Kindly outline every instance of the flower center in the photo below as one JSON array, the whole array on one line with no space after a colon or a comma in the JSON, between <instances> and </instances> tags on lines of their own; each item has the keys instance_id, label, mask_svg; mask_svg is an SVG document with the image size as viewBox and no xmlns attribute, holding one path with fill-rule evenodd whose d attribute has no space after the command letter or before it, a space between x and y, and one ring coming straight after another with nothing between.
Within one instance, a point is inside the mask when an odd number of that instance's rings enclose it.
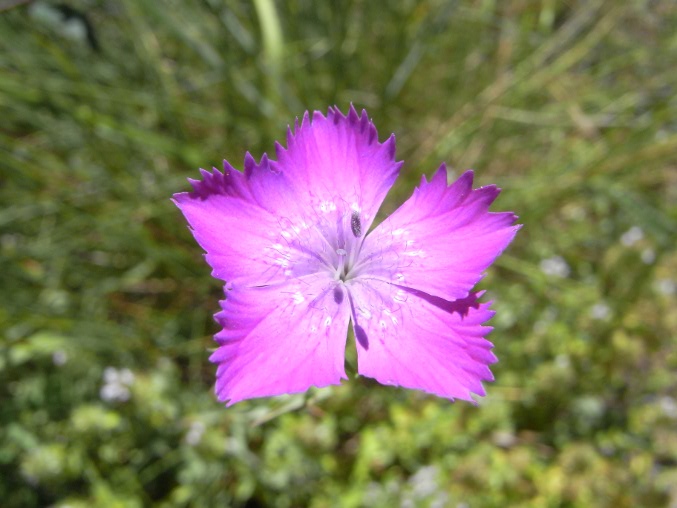
<instances>
[{"instance_id":1,"label":"flower center","mask_svg":"<svg viewBox=\"0 0 677 508\"><path fill-rule=\"evenodd\" d=\"M359 212L353 210L349 217L346 213L339 216L336 225L336 235L335 239L336 245L335 251L336 257L333 261L334 275L335 280L345 282L349 280L355 275L352 270L356 264L362 242L362 231L361 220Z\"/></svg>"},{"instance_id":2,"label":"flower center","mask_svg":"<svg viewBox=\"0 0 677 508\"><path fill-rule=\"evenodd\" d=\"M343 209L333 206L322 210L314 216L299 220L285 219L280 220L281 229L274 237L271 233L272 244L264 251L264 255L270 260L272 279L282 274L286 279L324 272L337 282L346 282L357 276L360 271L359 256L363 241L363 227L361 214L353 208Z\"/></svg>"},{"instance_id":3,"label":"flower center","mask_svg":"<svg viewBox=\"0 0 677 508\"><path fill-rule=\"evenodd\" d=\"M336 277L340 280L344 282L348 279L348 274L350 271L350 267L347 258L347 251L342 248L335 249L338 256L338 265L336 269Z\"/></svg>"}]
</instances>

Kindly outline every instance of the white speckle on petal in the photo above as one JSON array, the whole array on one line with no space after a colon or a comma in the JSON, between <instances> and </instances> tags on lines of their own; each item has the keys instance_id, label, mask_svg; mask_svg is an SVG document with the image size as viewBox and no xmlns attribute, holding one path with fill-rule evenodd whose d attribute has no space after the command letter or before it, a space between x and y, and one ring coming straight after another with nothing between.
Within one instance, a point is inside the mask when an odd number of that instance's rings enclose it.
<instances>
[{"instance_id":1,"label":"white speckle on petal","mask_svg":"<svg viewBox=\"0 0 677 508\"><path fill-rule=\"evenodd\" d=\"M331 212L336 210L336 205L334 202L330 201L324 201L320 203L319 207L320 211L321 211L325 213Z\"/></svg>"},{"instance_id":2,"label":"white speckle on petal","mask_svg":"<svg viewBox=\"0 0 677 508\"><path fill-rule=\"evenodd\" d=\"M393 300L399 302L403 302L407 301L406 292L402 290L397 290L394 296L393 295Z\"/></svg>"},{"instance_id":3,"label":"white speckle on petal","mask_svg":"<svg viewBox=\"0 0 677 508\"><path fill-rule=\"evenodd\" d=\"M358 310L359 315L368 321L372 316L371 312L367 309L363 307L358 308Z\"/></svg>"},{"instance_id":4,"label":"white speckle on petal","mask_svg":"<svg viewBox=\"0 0 677 508\"><path fill-rule=\"evenodd\" d=\"M412 257L424 257L426 252L421 249L418 250L410 251L409 252L405 252L404 255Z\"/></svg>"},{"instance_id":5,"label":"white speckle on petal","mask_svg":"<svg viewBox=\"0 0 677 508\"><path fill-rule=\"evenodd\" d=\"M332 320L330 316L327 316L324 322L324 326L326 327L330 327Z\"/></svg>"},{"instance_id":6,"label":"white speckle on petal","mask_svg":"<svg viewBox=\"0 0 677 508\"><path fill-rule=\"evenodd\" d=\"M297 291L292 297L295 304L297 304L297 305L305 301L305 297L299 292Z\"/></svg>"}]
</instances>

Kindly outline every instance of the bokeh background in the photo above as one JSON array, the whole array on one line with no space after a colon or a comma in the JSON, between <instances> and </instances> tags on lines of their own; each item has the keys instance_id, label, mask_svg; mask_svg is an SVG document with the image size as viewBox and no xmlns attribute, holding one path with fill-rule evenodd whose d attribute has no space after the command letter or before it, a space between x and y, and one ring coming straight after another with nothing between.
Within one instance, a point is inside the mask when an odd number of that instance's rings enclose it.
<instances>
[{"instance_id":1,"label":"bokeh background","mask_svg":"<svg viewBox=\"0 0 677 508\"><path fill-rule=\"evenodd\" d=\"M63 2L2 0L0 8L0 505L6 507L274 506L347 507L604 507L677 506L677 4L672 0L450 0L234 1L76 0ZM208 361L221 290L169 196L189 188L186 179L226 158L239 168L247 149L259 158L304 110L348 107L367 108L383 139L395 131L404 168L382 211L390 212L409 196L419 179L446 160L452 176L474 167L478 184L496 183L504 189L494 209L516 211L525 227L481 284L497 310L492 337L499 360L487 395L476 407L377 384L355 376L341 386L293 396L247 401L226 410L212 395L214 368Z\"/></svg>"}]
</instances>

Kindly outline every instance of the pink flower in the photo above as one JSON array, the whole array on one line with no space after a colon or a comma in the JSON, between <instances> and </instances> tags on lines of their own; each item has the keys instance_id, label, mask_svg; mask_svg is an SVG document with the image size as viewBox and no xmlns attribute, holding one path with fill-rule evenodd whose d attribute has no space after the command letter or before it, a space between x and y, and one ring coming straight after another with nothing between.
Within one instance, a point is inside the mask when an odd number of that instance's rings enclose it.
<instances>
[{"instance_id":1,"label":"pink flower","mask_svg":"<svg viewBox=\"0 0 677 508\"><path fill-rule=\"evenodd\" d=\"M482 325L494 314L472 289L495 258L507 247L517 230L513 213L491 213L487 210L500 191L494 185L472 190L473 172L467 171L453 184L447 185L447 170L441 165L429 183L424 177L411 198L372 231L368 232L382 201L395 180L402 163L395 161L395 137L379 144L376 130L364 111L359 116L352 106L347 116L331 107L326 117L319 112L304 115L302 123L288 132L287 149L276 143L277 162L264 155L259 164L247 153L243 174L224 161L224 172L201 170L203 180L191 182L194 192L176 194L173 199L188 221L216 278L226 281L222 310L214 316L223 329L214 336L219 346L209 359L218 365L216 391L219 400L232 404L244 399L305 391L311 386L324 387L345 380L344 357L349 321L357 338L358 372L385 384L423 390L439 396L472 401L471 394L485 395L481 381L494 379L488 365L497 361L485 336L492 329Z\"/></svg>"}]
</instances>

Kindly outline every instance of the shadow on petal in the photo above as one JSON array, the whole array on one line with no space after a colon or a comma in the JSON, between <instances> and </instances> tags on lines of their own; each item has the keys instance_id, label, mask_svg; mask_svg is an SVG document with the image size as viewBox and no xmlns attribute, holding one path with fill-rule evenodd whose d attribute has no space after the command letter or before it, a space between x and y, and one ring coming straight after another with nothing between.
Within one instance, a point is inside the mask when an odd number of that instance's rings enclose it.
<instances>
[{"instance_id":1,"label":"shadow on petal","mask_svg":"<svg viewBox=\"0 0 677 508\"><path fill-rule=\"evenodd\" d=\"M365 330L359 325L355 325L354 330L356 339L361 346L366 350L370 349L369 348L369 342L368 337Z\"/></svg>"},{"instance_id":2,"label":"shadow on petal","mask_svg":"<svg viewBox=\"0 0 677 508\"><path fill-rule=\"evenodd\" d=\"M450 313L456 313L462 317L466 317L470 311L470 309L479 309L480 305L479 298L484 292L470 292L467 297L451 301L446 300L442 298L431 295L422 291L402 286L398 286L403 290L420 298L440 309Z\"/></svg>"}]
</instances>

